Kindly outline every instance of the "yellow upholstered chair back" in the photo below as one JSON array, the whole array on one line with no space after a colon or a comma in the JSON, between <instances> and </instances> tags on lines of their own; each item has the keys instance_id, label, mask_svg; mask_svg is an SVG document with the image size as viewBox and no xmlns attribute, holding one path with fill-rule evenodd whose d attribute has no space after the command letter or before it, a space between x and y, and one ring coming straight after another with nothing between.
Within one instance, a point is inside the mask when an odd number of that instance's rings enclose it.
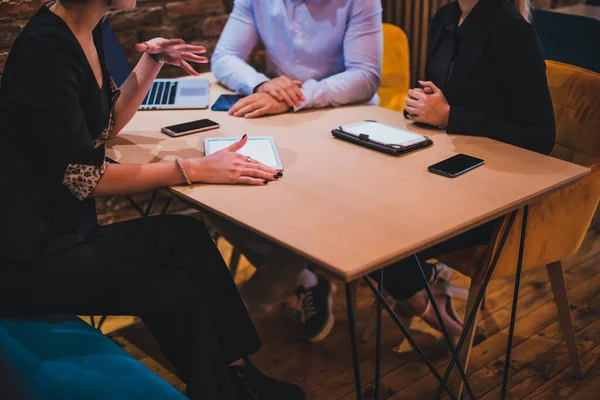
<instances>
[{"instance_id":1,"label":"yellow upholstered chair back","mask_svg":"<svg viewBox=\"0 0 600 400\"><path fill-rule=\"evenodd\" d=\"M578 251L588 229L600 200L600 74L573 66L547 60L547 77L554 108L556 127L556 143L551 156L591 168L592 172L576 183L530 204L527 224L526 241L523 263L523 270L538 267L562 260ZM439 258L444 262L472 278L476 282L482 282L492 257L500 242L500 235L496 234L492 245L461 250ZM523 210L521 209L515 220L502 252L494 273L494 279L509 275L514 275L518 257ZM502 233L508 222L507 216L497 231Z\"/></svg>"},{"instance_id":2,"label":"yellow upholstered chair back","mask_svg":"<svg viewBox=\"0 0 600 400\"><path fill-rule=\"evenodd\" d=\"M547 77L555 113L556 131L556 143L551 156L591 168L592 172L575 184L558 191L531 204L527 223L526 242L523 263L523 269L538 267L562 260L578 251L592 220L600 199L600 74L573 66L547 60ZM514 274L517 262L523 210L520 210L507 241L494 274L494 278Z\"/></svg>"},{"instance_id":3,"label":"yellow upholstered chair back","mask_svg":"<svg viewBox=\"0 0 600 400\"><path fill-rule=\"evenodd\" d=\"M408 39L405 33L399 27L385 23L383 25L383 58L381 83L378 92L380 99L380 106L397 111L404 111L404 103L409 87L410 80Z\"/></svg>"}]
</instances>

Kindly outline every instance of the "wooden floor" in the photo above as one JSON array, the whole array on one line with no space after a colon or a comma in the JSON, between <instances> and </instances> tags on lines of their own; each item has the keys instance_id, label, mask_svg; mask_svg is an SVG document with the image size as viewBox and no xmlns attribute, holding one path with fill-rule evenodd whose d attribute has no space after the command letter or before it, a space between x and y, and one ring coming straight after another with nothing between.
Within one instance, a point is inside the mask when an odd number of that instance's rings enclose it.
<instances>
[{"instance_id":1,"label":"wooden floor","mask_svg":"<svg viewBox=\"0 0 600 400\"><path fill-rule=\"evenodd\" d=\"M564 262L564 267L584 375L583 381L572 378L566 349L557 319L557 313L545 268L527 271L522 281L511 368L509 399L562 399L583 400L600 399L600 235L591 230L580 253ZM312 345L305 342L300 324L295 312L293 299L284 302L270 314L252 315L263 338L263 348L253 359L263 371L276 378L296 383L306 390L308 399L332 400L353 398L354 385L343 287L339 282L335 306L336 325L330 336L323 343ZM511 279L491 281L488 291L488 304L480 319L476 341L468 373L472 387L478 399L498 399L503 368L503 357L505 353L513 287ZM389 317L384 316L382 371L383 399L430 399L436 388L436 381L407 345ZM133 318L111 317L103 330L120 345L180 390L186 388L172 372L145 327ZM442 373L449 357L439 337L425 327L418 318L410 323L415 337ZM365 398L372 398L375 338L358 345ZM360 333L373 298L366 286L361 285L358 296L358 329ZM238 280L246 279L252 272L252 267L244 262ZM222 239L219 246L227 261L231 249ZM457 277L456 282L466 286L467 278ZM460 312L464 312L464 302L459 302Z\"/></svg>"}]
</instances>

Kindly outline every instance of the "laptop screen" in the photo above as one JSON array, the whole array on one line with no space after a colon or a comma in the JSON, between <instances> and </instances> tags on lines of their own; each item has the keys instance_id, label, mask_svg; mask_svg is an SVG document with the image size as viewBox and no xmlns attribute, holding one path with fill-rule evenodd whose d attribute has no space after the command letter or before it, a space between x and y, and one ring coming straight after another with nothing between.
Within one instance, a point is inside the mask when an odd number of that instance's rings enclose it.
<instances>
[{"instance_id":1,"label":"laptop screen","mask_svg":"<svg viewBox=\"0 0 600 400\"><path fill-rule=\"evenodd\" d=\"M129 64L125 53L108 23L103 23L103 40L105 59L107 68L117 87L121 86L129 76L132 70Z\"/></svg>"}]
</instances>

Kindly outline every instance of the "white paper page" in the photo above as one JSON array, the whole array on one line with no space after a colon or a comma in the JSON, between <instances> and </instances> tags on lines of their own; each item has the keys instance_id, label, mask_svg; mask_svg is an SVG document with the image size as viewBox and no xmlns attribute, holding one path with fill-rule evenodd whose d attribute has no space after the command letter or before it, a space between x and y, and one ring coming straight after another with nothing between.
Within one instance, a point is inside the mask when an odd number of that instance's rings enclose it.
<instances>
[{"instance_id":1,"label":"white paper page","mask_svg":"<svg viewBox=\"0 0 600 400\"><path fill-rule=\"evenodd\" d=\"M237 152L260 162L272 168L277 168L277 160L273 150L272 144L270 140L266 138L249 138L245 146ZM234 138L230 139L208 140L209 148L205 150L207 156L221 150L235 143L241 139L239 138Z\"/></svg>"},{"instance_id":2,"label":"white paper page","mask_svg":"<svg viewBox=\"0 0 600 400\"><path fill-rule=\"evenodd\" d=\"M389 145L401 144L419 139L424 139L424 137L422 136L406 130L378 123L374 122L365 122L361 123L343 126L342 129L346 132L358 136L361 134L369 135L369 140L382 144Z\"/></svg>"}]
</instances>

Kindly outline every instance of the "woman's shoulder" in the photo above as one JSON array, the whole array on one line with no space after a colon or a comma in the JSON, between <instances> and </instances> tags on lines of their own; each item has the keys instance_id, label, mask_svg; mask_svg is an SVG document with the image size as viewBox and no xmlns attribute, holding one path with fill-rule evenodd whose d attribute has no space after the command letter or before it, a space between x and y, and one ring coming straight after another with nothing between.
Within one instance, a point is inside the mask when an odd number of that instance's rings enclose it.
<instances>
[{"instance_id":1,"label":"woman's shoulder","mask_svg":"<svg viewBox=\"0 0 600 400\"><path fill-rule=\"evenodd\" d=\"M524 37L533 35L536 32L531 23L524 18L516 8L511 5L506 1L503 1L497 11L493 16L490 22L491 33L494 35L500 35L508 40L518 40L519 38L523 39Z\"/></svg>"},{"instance_id":2,"label":"woman's shoulder","mask_svg":"<svg viewBox=\"0 0 600 400\"><path fill-rule=\"evenodd\" d=\"M59 17L43 6L30 20L21 33L15 42L13 47L18 47L20 46L42 51L46 53L52 52L63 53L67 52L77 54L71 50L77 49L77 42L64 21Z\"/></svg>"}]
</instances>

